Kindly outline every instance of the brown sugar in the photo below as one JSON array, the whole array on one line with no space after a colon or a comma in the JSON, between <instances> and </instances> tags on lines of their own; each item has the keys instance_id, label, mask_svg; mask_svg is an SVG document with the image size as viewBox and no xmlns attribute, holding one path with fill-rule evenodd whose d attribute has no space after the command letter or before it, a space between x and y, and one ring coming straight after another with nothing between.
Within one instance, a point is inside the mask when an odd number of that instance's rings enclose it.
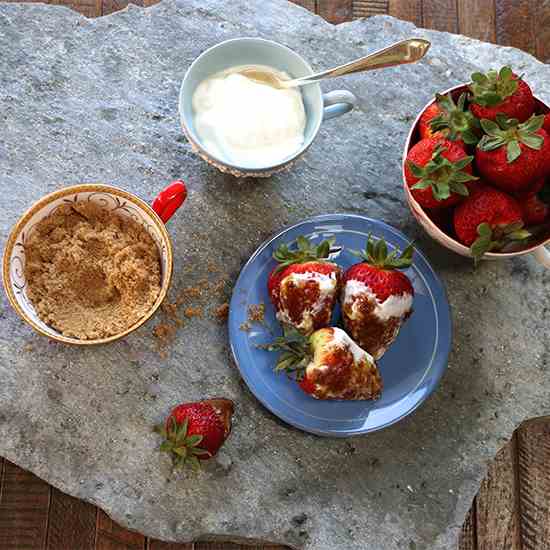
<instances>
[{"instance_id":1,"label":"brown sugar","mask_svg":"<svg viewBox=\"0 0 550 550\"><path fill-rule=\"evenodd\" d=\"M155 303L161 288L161 272L159 254L156 244L146 230L134 220L106 210L91 202L80 202L61 206L37 224L25 245L27 294L39 317L46 323L64 335L81 339L105 338L123 332L144 317Z\"/></svg>"},{"instance_id":2,"label":"brown sugar","mask_svg":"<svg viewBox=\"0 0 550 550\"><path fill-rule=\"evenodd\" d=\"M252 304L248 306L248 321L251 322L263 323L265 319L265 306L264 302L259 304Z\"/></svg>"},{"instance_id":3,"label":"brown sugar","mask_svg":"<svg viewBox=\"0 0 550 550\"><path fill-rule=\"evenodd\" d=\"M196 317L201 317L202 315L202 309L199 307L190 307L192 306L188 307L184 310L184 315L189 318Z\"/></svg>"},{"instance_id":4,"label":"brown sugar","mask_svg":"<svg viewBox=\"0 0 550 550\"><path fill-rule=\"evenodd\" d=\"M223 322L227 320L229 315L229 303L225 303L216 308L216 309L214 313L216 318L219 322Z\"/></svg>"}]
</instances>

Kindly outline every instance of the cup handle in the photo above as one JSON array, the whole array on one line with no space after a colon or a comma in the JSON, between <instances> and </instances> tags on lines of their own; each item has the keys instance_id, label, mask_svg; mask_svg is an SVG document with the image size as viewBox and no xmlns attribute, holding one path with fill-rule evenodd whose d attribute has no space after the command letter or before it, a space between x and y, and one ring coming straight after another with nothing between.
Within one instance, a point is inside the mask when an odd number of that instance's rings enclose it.
<instances>
[{"instance_id":1,"label":"cup handle","mask_svg":"<svg viewBox=\"0 0 550 550\"><path fill-rule=\"evenodd\" d=\"M159 193L152 203L152 207L164 223L166 223L183 203L187 196L187 190L184 182L180 180L176 180L170 184L163 190Z\"/></svg>"},{"instance_id":2,"label":"cup handle","mask_svg":"<svg viewBox=\"0 0 550 550\"><path fill-rule=\"evenodd\" d=\"M357 104L357 99L355 95L348 91L344 90L336 90L323 94L323 121L338 117L352 110Z\"/></svg>"},{"instance_id":3,"label":"cup handle","mask_svg":"<svg viewBox=\"0 0 550 550\"><path fill-rule=\"evenodd\" d=\"M550 253L548 249L543 245L537 248L533 253L536 259L539 263L545 267L550 269Z\"/></svg>"}]
</instances>

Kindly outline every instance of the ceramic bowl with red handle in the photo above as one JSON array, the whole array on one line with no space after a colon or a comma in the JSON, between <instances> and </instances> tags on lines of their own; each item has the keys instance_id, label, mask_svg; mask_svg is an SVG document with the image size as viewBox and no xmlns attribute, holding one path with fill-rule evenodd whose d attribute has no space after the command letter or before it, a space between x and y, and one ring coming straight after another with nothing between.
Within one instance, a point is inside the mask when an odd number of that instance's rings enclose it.
<instances>
[{"instance_id":1,"label":"ceramic bowl with red handle","mask_svg":"<svg viewBox=\"0 0 550 550\"><path fill-rule=\"evenodd\" d=\"M440 244L462 256L471 257L470 249L445 232L431 219L423 208L414 198L405 180L405 168L407 155L410 149L420 140L419 128L419 122L424 111L434 103L436 99L432 99L420 112L416 118L408 134L403 155L402 174L405 196L410 209L414 217L429 235ZM550 230L525 248L511 252L488 252L482 258L492 260L508 258L532 253L541 264L550 268L550 253L546 247L550 242ZM451 93L455 102L462 92L468 92L468 84L463 84L452 88L440 93L444 95ZM539 114L550 112L550 108L539 99L535 97L536 105L535 113Z\"/></svg>"},{"instance_id":2,"label":"ceramic bowl with red handle","mask_svg":"<svg viewBox=\"0 0 550 550\"><path fill-rule=\"evenodd\" d=\"M183 182L177 181L171 184L158 195L151 206L135 195L113 186L102 184L83 184L67 187L44 196L29 208L14 226L8 238L3 257L3 284L10 303L25 322L38 332L56 341L69 344L84 345L104 344L119 339L135 330L147 321L156 311L164 299L170 285L173 267L173 257L171 240L165 224L184 201L187 193ZM150 235L158 248L161 265L161 289L155 302L142 318L123 332L105 338L85 340L63 335L42 321L37 314L27 295L25 273L25 245L37 224L62 204L81 202L79 201L93 202L101 208L124 217L129 217L141 225Z\"/></svg>"}]
</instances>

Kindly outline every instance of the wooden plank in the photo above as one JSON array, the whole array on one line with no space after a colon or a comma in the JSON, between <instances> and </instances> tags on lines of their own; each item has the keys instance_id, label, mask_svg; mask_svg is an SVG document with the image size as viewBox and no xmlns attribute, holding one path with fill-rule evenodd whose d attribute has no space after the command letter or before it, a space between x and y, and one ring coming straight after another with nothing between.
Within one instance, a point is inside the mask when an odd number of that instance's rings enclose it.
<instances>
[{"instance_id":1,"label":"wooden plank","mask_svg":"<svg viewBox=\"0 0 550 550\"><path fill-rule=\"evenodd\" d=\"M97 509L90 504L65 494L52 487L48 524L47 550L73 550L77 548L81 550L95 550Z\"/></svg>"},{"instance_id":2,"label":"wooden plank","mask_svg":"<svg viewBox=\"0 0 550 550\"><path fill-rule=\"evenodd\" d=\"M316 12L316 4L315 0L288 0L293 3L301 6L305 8L314 13Z\"/></svg>"},{"instance_id":3,"label":"wooden plank","mask_svg":"<svg viewBox=\"0 0 550 550\"><path fill-rule=\"evenodd\" d=\"M147 550L196 550L198 547L193 548L193 543L185 544L173 543L154 540L149 540L148 543Z\"/></svg>"},{"instance_id":4,"label":"wooden plank","mask_svg":"<svg viewBox=\"0 0 550 550\"><path fill-rule=\"evenodd\" d=\"M423 26L427 28L454 33L458 33L458 23L457 0L422 0L422 12Z\"/></svg>"},{"instance_id":5,"label":"wooden plank","mask_svg":"<svg viewBox=\"0 0 550 550\"><path fill-rule=\"evenodd\" d=\"M97 17L102 15L102 0L47 0L47 3L52 4L63 5L71 8L85 16L90 18Z\"/></svg>"},{"instance_id":6,"label":"wooden plank","mask_svg":"<svg viewBox=\"0 0 550 550\"><path fill-rule=\"evenodd\" d=\"M5 550L43 550L46 540L48 510L50 498L50 487L43 481L29 472L23 470L8 461L4 460L2 475L0 482L0 549Z\"/></svg>"},{"instance_id":7,"label":"wooden plank","mask_svg":"<svg viewBox=\"0 0 550 550\"><path fill-rule=\"evenodd\" d=\"M500 450L489 467L487 475L481 485L476 501L476 526L477 550L512 550L519 549L519 527L516 502L516 477L514 465L515 461L515 435L512 440Z\"/></svg>"},{"instance_id":8,"label":"wooden plank","mask_svg":"<svg viewBox=\"0 0 550 550\"><path fill-rule=\"evenodd\" d=\"M545 63L550 63L550 2L547 0L535 2L536 8L535 19L536 23L535 42L535 54L539 59Z\"/></svg>"},{"instance_id":9,"label":"wooden plank","mask_svg":"<svg viewBox=\"0 0 550 550\"><path fill-rule=\"evenodd\" d=\"M496 12L495 0L458 0L457 6L458 14L458 32L470 37L485 41L496 42Z\"/></svg>"},{"instance_id":10,"label":"wooden plank","mask_svg":"<svg viewBox=\"0 0 550 550\"><path fill-rule=\"evenodd\" d=\"M102 0L101 15L107 15L125 8L129 3L127 0Z\"/></svg>"},{"instance_id":11,"label":"wooden plank","mask_svg":"<svg viewBox=\"0 0 550 550\"><path fill-rule=\"evenodd\" d=\"M458 550L477 550L476 527L476 503L475 499L463 524L459 538Z\"/></svg>"},{"instance_id":12,"label":"wooden plank","mask_svg":"<svg viewBox=\"0 0 550 550\"><path fill-rule=\"evenodd\" d=\"M353 15L352 0L317 0L317 13L329 22L336 24L351 20Z\"/></svg>"},{"instance_id":13,"label":"wooden plank","mask_svg":"<svg viewBox=\"0 0 550 550\"><path fill-rule=\"evenodd\" d=\"M98 508L97 524L96 550L144 550L146 547L146 540L144 536L138 533L127 530L117 524L105 513Z\"/></svg>"},{"instance_id":14,"label":"wooden plank","mask_svg":"<svg viewBox=\"0 0 550 550\"><path fill-rule=\"evenodd\" d=\"M422 0L389 0L388 5L388 10L390 15L403 20L409 21L420 27L423 26L422 13Z\"/></svg>"},{"instance_id":15,"label":"wooden plank","mask_svg":"<svg viewBox=\"0 0 550 550\"><path fill-rule=\"evenodd\" d=\"M519 496L521 550L548 550L550 545L550 423L547 419L546 421L528 422L522 425L517 431L517 480Z\"/></svg>"},{"instance_id":16,"label":"wooden plank","mask_svg":"<svg viewBox=\"0 0 550 550\"><path fill-rule=\"evenodd\" d=\"M536 38L535 34L536 16L535 4L539 0L498 0L496 4L496 33L497 43L520 48L534 55L536 52Z\"/></svg>"},{"instance_id":17,"label":"wooden plank","mask_svg":"<svg viewBox=\"0 0 550 550\"><path fill-rule=\"evenodd\" d=\"M389 0L353 0L352 7L352 17L355 19L363 17L369 17L375 15L384 15L389 13Z\"/></svg>"}]
</instances>

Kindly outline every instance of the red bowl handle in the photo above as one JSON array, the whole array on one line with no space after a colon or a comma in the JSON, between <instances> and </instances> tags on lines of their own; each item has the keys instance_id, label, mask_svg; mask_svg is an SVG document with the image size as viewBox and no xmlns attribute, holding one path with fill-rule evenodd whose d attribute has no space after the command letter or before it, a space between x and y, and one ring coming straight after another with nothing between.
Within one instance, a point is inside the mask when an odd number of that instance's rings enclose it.
<instances>
[{"instance_id":1,"label":"red bowl handle","mask_svg":"<svg viewBox=\"0 0 550 550\"><path fill-rule=\"evenodd\" d=\"M154 200L152 204L152 208L159 216L164 223L166 223L183 203L187 196L187 190L183 181L177 180L168 185L165 189L160 192Z\"/></svg>"}]
</instances>

